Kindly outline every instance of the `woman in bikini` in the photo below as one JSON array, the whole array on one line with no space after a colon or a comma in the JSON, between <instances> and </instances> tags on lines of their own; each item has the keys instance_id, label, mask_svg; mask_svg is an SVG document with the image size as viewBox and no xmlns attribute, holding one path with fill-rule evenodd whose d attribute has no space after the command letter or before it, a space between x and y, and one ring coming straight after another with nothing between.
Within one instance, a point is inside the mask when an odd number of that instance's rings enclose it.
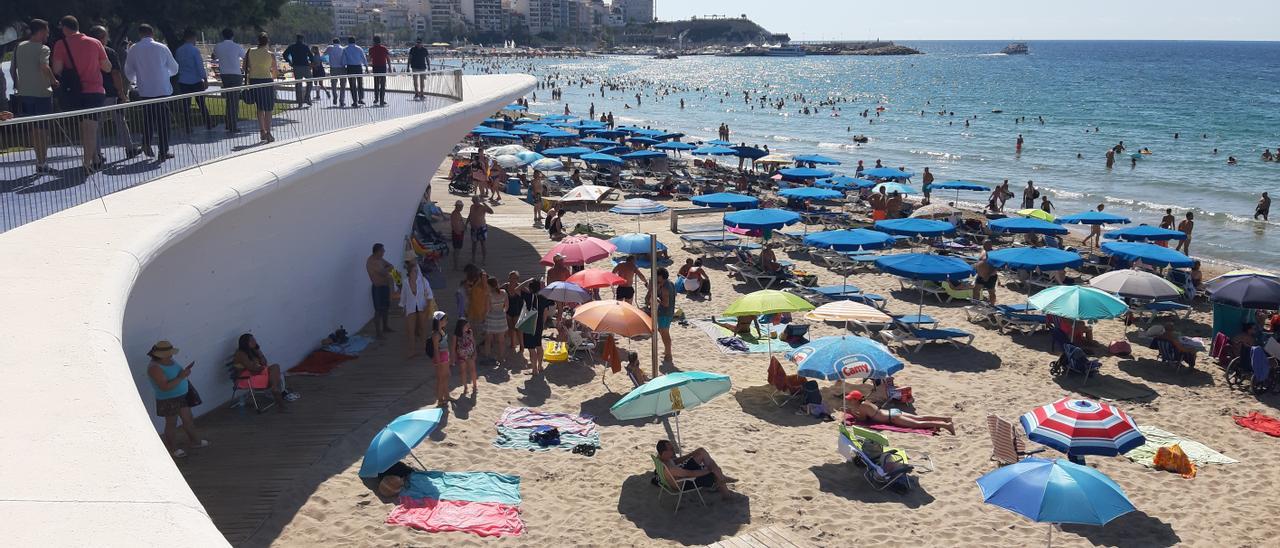
<instances>
[{"instance_id":1,"label":"woman in bikini","mask_svg":"<svg viewBox=\"0 0 1280 548\"><path fill-rule=\"evenodd\" d=\"M952 418L939 416L920 416L904 412L898 409L883 409L865 400L863 394L857 390L853 390L846 396L846 400L852 406L848 411L858 422L885 424L908 428L939 430L946 430L955 436L955 429Z\"/></svg>"}]
</instances>

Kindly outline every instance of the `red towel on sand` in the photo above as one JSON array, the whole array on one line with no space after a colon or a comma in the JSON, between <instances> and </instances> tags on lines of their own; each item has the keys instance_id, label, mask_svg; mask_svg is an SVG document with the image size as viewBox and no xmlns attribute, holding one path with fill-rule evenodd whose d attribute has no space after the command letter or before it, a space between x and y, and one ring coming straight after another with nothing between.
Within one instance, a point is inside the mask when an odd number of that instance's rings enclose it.
<instances>
[{"instance_id":1,"label":"red towel on sand","mask_svg":"<svg viewBox=\"0 0 1280 548\"><path fill-rule=\"evenodd\" d=\"M1280 437L1280 420L1255 412L1251 412L1245 416L1233 416L1236 423L1246 428L1267 434L1274 437Z\"/></svg>"},{"instance_id":2,"label":"red towel on sand","mask_svg":"<svg viewBox=\"0 0 1280 548\"><path fill-rule=\"evenodd\" d=\"M513 536L521 534L526 530L518 507L498 503L459 501L455 500L445 501L430 499L417 499L402 497L400 505L396 506L387 518L386 523L394 525L402 525L429 532L457 531L471 533L481 536Z\"/></svg>"},{"instance_id":3,"label":"red towel on sand","mask_svg":"<svg viewBox=\"0 0 1280 548\"><path fill-rule=\"evenodd\" d=\"M300 363L286 372L290 375L305 375L320 376L327 375L333 371L339 364L356 358L353 356L320 350L317 350L312 353Z\"/></svg>"}]
</instances>

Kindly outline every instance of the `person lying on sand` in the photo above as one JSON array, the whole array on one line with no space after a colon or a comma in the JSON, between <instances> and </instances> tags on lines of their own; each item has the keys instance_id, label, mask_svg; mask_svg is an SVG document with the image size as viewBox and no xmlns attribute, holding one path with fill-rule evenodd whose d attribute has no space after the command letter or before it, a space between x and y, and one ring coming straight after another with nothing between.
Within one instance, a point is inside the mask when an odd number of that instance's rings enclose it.
<instances>
[{"instance_id":1,"label":"person lying on sand","mask_svg":"<svg viewBox=\"0 0 1280 548\"><path fill-rule=\"evenodd\" d=\"M676 457L673 446L669 440L658 440L656 447L658 456L664 465L668 476L667 483L674 486L682 478L695 478L694 483L697 487L710 487L714 485L721 494L729 494L728 484L738 482L735 478L725 476L720 468L704 448L699 448L682 457Z\"/></svg>"},{"instance_id":2,"label":"person lying on sand","mask_svg":"<svg viewBox=\"0 0 1280 548\"><path fill-rule=\"evenodd\" d=\"M846 401L853 406L847 410L848 414L853 416L856 421L871 423L887 424L901 427L938 430L943 429L955 435L955 429L952 418L937 416L920 416L904 412L898 409L882 409L871 403L866 401L862 393L856 389L846 395Z\"/></svg>"},{"instance_id":3,"label":"person lying on sand","mask_svg":"<svg viewBox=\"0 0 1280 548\"><path fill-rule=\"evenodd\" d=\"M713 316L710 321L716 325L731 331L734 335L751 335L753 327L757 320L757 316L753 315L747 315L743 316L738 316L735 323L717 321Z\"/></svg>"}]
</instances>

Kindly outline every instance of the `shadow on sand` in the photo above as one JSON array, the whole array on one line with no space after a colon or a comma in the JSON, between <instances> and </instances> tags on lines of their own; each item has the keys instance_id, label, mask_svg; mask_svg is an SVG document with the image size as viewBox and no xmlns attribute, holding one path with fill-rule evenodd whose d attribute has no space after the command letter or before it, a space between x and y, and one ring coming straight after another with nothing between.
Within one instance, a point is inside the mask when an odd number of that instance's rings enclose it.
<instances>
[{"instance_id":1,"label":"shadow on sand","mask_svg":"<svg viewBox=\"0 0 1280 548\"><path fill-rule=\"evenodd\" d=\"M926 491L916 476L910 491L902 495L889 489L878 491L863 477L865 469L850 463L831 463L812 466L810 469L819 482L819 490L853 501L871 504L899 504L909 508L918 508L932 503L936 499Z\"/></svg>"},{"instance_id":2,"label":"shadow on sand","mask_svg":"<svg viewBox=\"0 0 1280 548\"><path fill-rule=\"evenodd\" d=\"M1081 525L1062 525L1062 531L1080 535L1096 546L1114 546L1122 548L1135 547L1166 547L1178 545L1182 540L1169 524L1140 510L1137 510L1124 515L1101 527Z\"/></svg>"},{"instance_id":3,"label":"shadow on sand","mask_svg":"<svg viewBox=\"0 0 1280 548\"><path fill-rule=\"evenodd\" d=\"M651 471L628 477L622 484L618 505L618 512L645 532L649 538L670 540L686 545L703 545L715 542L726 536L733 536L751 521L750 500L747 496L737 493L722 495L711 489L704 489L701 494L706 503L705 509L701 504L696 493L686 492L680 502L680 511L673 517L677 495L662 494L659 501L660 488L650 480L655 476Z\"/></svg>"}]
</instances>

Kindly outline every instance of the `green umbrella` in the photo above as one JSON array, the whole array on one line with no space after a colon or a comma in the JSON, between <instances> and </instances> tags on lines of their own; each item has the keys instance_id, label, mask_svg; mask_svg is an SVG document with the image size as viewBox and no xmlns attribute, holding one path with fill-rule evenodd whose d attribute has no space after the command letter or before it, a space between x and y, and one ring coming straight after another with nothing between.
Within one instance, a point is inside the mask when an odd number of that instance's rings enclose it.
<instances>
[{"instance_id":1,"label":"green umbrella","mask_svg":"<svg viewBox=\"0 0 1280 548\"><path fill-rule=\"evenodd\" d=\"M722 314L735 317L744 316L757 316L769 314L799 312L813 310L815 306L799 296L783 291L766 289L754 292L741 297L731 304ZM772 333L766 333L770 360L772 360Z\"/></svg>"},{"instance_id":2,"label":"green umbrella","mask_svg":"<svg viewBox=\"0 0 1280 548\"><path fill-rule=\"evenodd\" d=\"M681 411L693 408L729 391L731 384L730 378L726 375L695 371L672 373L655 378L631 391L610 408L610 412L618 419L625 420L672 415L677 415L675 442L679 445L678 415Z\"/></svg>"}]
</instances>

